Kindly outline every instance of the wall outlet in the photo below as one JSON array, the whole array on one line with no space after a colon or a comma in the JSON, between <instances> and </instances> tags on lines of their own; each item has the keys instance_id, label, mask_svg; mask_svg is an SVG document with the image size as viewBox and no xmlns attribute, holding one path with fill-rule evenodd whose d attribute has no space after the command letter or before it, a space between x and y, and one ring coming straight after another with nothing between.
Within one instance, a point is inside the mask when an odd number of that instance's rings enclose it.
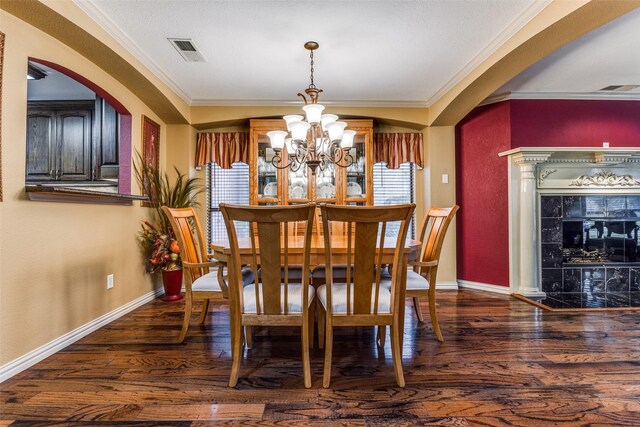
<instances>
[{"instance_id":1,"label":"wall outlet","mask_svg":"<svg viewBox=\"0 0 640 427\"><path fill-rule=\"evenodd\" d=\"M114 274L109 274L107 277L107 289L112 289L114 286Z\"/></svg>"},{"instance_id":2,"label":"wall outlet","mask_svg":"<svg viewBox=\"0 0 640 427\"><path fill-rule=\"evenodd\" d=\"M444 184L448 184L449 182L449 175L447 174L442 174L442 183Z\"/></svg>"},{"instance_id":3,"label":"wall outlet","mask_svg":"<svg viewBox=\"0 0 640 427\"><path fill-rule=\"evenodd\" d=\"M609 142L604 142L603 143L602 142L603 148L609 148Z\"/></svg>"}]
</instances>

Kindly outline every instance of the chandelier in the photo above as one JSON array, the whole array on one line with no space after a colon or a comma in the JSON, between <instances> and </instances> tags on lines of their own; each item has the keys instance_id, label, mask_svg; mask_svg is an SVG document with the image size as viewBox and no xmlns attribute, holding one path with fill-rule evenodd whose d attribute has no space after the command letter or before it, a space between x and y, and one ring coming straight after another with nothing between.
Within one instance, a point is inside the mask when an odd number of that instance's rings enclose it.
<instances>
[{"instance_id":1,"label":"chandelier","mask_svg":"<svg viewBox=\"0 0 640 427\"><path fill-rule=\"evenodd\" d=\"M347 123L338 121L338 116L333 114L322 114L325 107L317 102L322 90L317 88L314 83L314 52L319 46L318 42L308 41L304 46L310 53L310 85L305 91L306 95L298 93L303 99L305 104L302 108L306 115L287 115L283 117L288 131L274 130L267 133L272 148L276 153L270 162L278 169L289 169L294 172L298 171L303 165L307 165L313 176L318 168L322 171L330 164L345 168L354 163L353 157L349 154L356 132L352 130L345 130ZM281 165L283 158L282 153L286 146L288 162Z\"/></svg>"}]
</instances>

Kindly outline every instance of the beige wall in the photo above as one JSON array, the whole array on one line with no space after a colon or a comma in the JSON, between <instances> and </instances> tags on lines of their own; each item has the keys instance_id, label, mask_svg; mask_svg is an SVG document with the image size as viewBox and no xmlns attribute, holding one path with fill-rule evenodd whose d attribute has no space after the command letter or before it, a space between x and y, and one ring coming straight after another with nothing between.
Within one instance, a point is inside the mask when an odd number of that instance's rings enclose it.
<instances>
[{"instance_id":1,"label":"beige wall","mask_svg":"<svg viewBox=\"0 0 640 427\"><path fill-rule=\"evenodd\" d=\"M132 135L133 149L139 149L141 114L145 115L162 124L161 120L125 87L76 52L4 11L0 11L1 29L6 35L3 83L2 133L3 143L2 149L4 201L0 203L0 366L5 364L153 290L155 286L143 270L143 260L136 238L140 220L150 213L136 203L132 206L118 206L28 201L24 193L25 155L26 89L27 57L32 56L58 63L89 78L115 96L132 114L133 131ZM115 274L115 287L110 290L106 290L106 275ZM166 131L161 134L162 160L167 156ZM139 194L135 181L131 192Z\"/></svg>"},{"instance_id":2,"label":"beige wall","mask_svg":"<svg viewBox=\"0 0 640 427\"><path fill-rule=\"evenodd\" d=\"M456 204L455 169L455 128L451 126L444 126L440 127L430 127L423 130L425 145L426 164L422 175L423 207L422 216L429 207L449 207ZM457 278L456 269L456 229L455 217L447 233L441 255L437 278L439 283L448 282L456 282ZM448 174L449 184L442 184L442 174Z\"/></svg>"}]
</instances>

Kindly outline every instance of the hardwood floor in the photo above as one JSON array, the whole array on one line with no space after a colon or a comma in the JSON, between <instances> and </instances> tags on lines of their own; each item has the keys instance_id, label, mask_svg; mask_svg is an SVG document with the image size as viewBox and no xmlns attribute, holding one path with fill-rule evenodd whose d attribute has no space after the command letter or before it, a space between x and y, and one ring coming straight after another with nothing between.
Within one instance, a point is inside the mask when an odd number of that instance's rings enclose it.
<instances>
[{"instance_id":1,"label":"hardwood floor","mask_svg":"<svg viewBox=\"0 0 640 427\"><path fill-rule=\"evenodd\" d=\"M640 425L640 312L557 313L547 312L507 296L467 291L440 293L439 311L445 342L437 343L429 324L418 325L412 309L408 306L404 345L405 389L396 387L388 341L382 351L374 345L374 330L369 328L337 329L334 339L333 375L330 389L322 389L323 352L316 348L311 352L313 388L304 389L299 341L295 328L254 329L253 348L246 351L236 389L227 388L231 361L227 307L216 303L204 329L197 326L196 312L184 344L174 344L181 325L182 302L170 303L156 300L127 315L0 385L0 426L106 425L169 426L244 425L249 426L388 426L444 425L461 426Z\"/></svg>"}]
</instances>

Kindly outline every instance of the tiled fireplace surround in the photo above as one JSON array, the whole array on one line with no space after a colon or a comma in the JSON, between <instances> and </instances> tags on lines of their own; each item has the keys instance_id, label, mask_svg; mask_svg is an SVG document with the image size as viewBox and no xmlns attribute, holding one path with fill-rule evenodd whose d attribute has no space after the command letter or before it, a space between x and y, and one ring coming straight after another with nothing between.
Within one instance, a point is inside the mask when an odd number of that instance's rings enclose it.
<instances>
[{"instance_id":1,"label":"tiled fireplace surround","mask_svg":"<svg viewBox=\"0 0 640 427\"><path fill-rule=\"evenodd\" d=\"M640 253L638 253L636 223L640 226L640 148L520 148L499 154L509 158L509 230L510 252L510 291L530 298L543 299L544 304L555 308L578 307L608 307L640 305Z\"/></svg>"},{"instance_id":2,"label":"tiled fireplace surround","mask_svg":"<svg viewBox=\"0 0 640 427\"><path fill-rule=\"evenodd\" d=\"M638 256L637 227L640 222L640 196L598 195L580 196L540 195L541 290L546 293L545 304L554 308L573 307L611 307L640 306L640 260ZM587 249L586 257L580 255L583 247Z\"/></svg>"}]
</instances>

